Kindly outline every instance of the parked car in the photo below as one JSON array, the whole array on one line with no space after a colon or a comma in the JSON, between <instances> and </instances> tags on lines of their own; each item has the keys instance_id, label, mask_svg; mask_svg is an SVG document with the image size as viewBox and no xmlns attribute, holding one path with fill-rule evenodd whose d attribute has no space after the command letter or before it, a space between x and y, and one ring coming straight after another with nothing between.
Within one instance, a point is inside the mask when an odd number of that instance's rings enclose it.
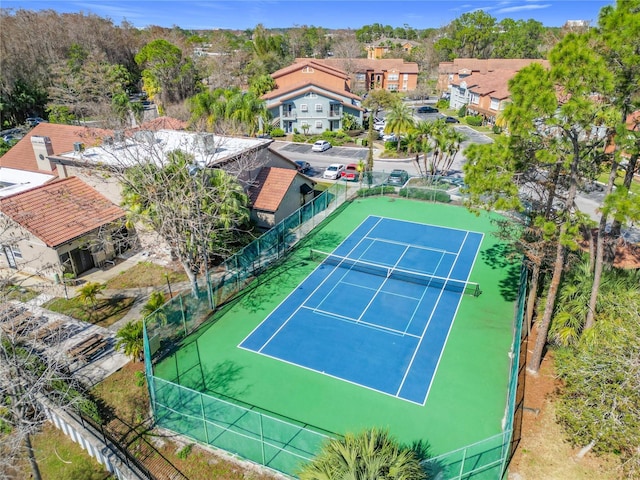
<instances>
[{"instance_id":1,"label":"parked car","mask_svg":"<svg viewBox=\"0 0 640 480\"><path fill-rule=\"evenodd\" d=\"M47 121L40 117L28 117L26 120L26 124L30 127L34 127L40 123L46 122Z\"/></svg>"},{"instance_id":2,"label":"parked car","mask_svg":"<svg viewBox=\"0 0 640 480\"><path fill-rule=\"evenodd\" d=\"M385 183L388 185L403 186L407 182L409 178L409 174L406 170L398 169L394 169L390 174Z\"/></svg>"},{"instance_id":3,"label":"parked car","mask_svg":"<svg viewBox=\"0 0 640 480\"><path fill-rule=\"evenodd\" d=\"M315 152L323 152L331 148L333 146L328 141L324 140L317 140L313 145L311 150Z\"/></svg>"},{"instance_id":4,"label":"parked car","mask_svg":"<svg viewBox=\"0 0 640 480\"><path fill-rule=\"evenodd\" d=\"M383 131L386 126L386 122L383 120L376 120L374 123L373 129L381 132L382 131Z\"/></svg>"},{"instance_id":5,"label":"parked car","mask_svg":"<svg viewBox=\"0 0 640 480\"><path fill-rule=\"evenodd\" d=\"M358 166L355 164L348 164L345 168L341 173L341 177L343 180L352 181L358 181L360 172L358 170Z\"/></svg>"},{"instance_id":6,"label":"parked car","mask_svg":"<svg viewBox=\"0 0 640 480\"><path fill-rule=\"evenodd\" d=\"M297 170L302 173L305 173L312 169L309 163L309 162L298 160L300 161L295 161L295 162L297 166Z\"/></svg>"},{"instance_id":7,"label":"parked car","mask_svg":"<svg viewBox=\"0 0 640 480\"><path fill-rule=\"evenodd\" d=\"M450 116L447 116L444 119L446 124L447 123L460 123L458 119L454 117Z\"/></svg>"},{"instance_id":8,"label":"parked car","mask_svg":"<svg viewBox=\"0 0 640 480\"><path fill-rule=\"evenodd\" d=\"M394 133L390 133L392 134L387 134L383 135L382 139L386 142L397 142L398 139Z\"/></svg>"},{"instance_id":9,"label":"parked car","mask_svg":"<svg viewBox=\"0 0 640 480\"><path fill-rule=\"evenodd\" d=\"M345 168L346 167L342 164L330 164L326 169L323 174L323 178L330 179L336 179L340 178L342 173Z\"/></svg>"},{"instance_id":10,"label":"parked car","mask_svg":"<svg viewBox=\"0 0 640 480\"><path fill-rule=\"evenodd\" d=\"M430 106L421 106L416 108L416 113L438 113L438 109L434 107Z\"/></svg>"}]
</instances>

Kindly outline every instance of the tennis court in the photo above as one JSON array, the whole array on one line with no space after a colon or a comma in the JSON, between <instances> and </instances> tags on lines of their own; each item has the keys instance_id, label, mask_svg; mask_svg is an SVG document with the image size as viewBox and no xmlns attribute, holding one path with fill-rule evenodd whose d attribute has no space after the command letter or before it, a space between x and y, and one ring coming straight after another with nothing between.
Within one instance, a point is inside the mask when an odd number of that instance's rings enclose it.
<instances>
[{"instance_id":1,"label":"tennis court","mask_svg":"<svg viewBox=\"0 0 640 480\"><path fill-rule=\"evenodd\" d=\"M425 402L462 297L466 293L478 296L479 286L468 281L483 237L481 233L369 215L331 254L311 249L311 256L322 262L239 346L245 349L421 405Z\"/></svg>"},{"instance_id":2,"label":"tennis court","mask_svg":"<svg viewBox=\"0 0 640 480\"><path fill-rule=\"evenodd\" d=\"M390 431L401 443L427 442L431 455L440 455L480 441L475 452L464 451L465 464L486 465L501 458L503 438L496 438L504 428L514 326L514 306L518 297L520 262L509 260L509 248L493 235L495 214L476 215L461 207L395 198L375 197L348 202L320 224L281 260L263 273L231 301L221 306L207 322L153 362L154 412L159 425L294 476L299 466L316 453L323 439L376 426ZM151 337L158 331L177 332L199 306L186 294L168 308L165 323L159 321Z\"/></svg>"}]
</instances>

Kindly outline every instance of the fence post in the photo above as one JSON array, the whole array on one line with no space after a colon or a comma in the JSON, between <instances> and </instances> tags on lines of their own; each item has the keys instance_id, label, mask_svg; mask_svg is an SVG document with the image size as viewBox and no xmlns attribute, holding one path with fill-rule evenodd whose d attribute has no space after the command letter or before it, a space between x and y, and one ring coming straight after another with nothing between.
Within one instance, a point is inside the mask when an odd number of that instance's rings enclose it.
<instances>
[{"instance_id":1,"label":"fence post","mask_svg":"<svg viewBox=\"0 0 640 480\"><path fill-rule=\"evenodd\" d=\"M258 413L260 421L260 441L261 445L262 461L262 465L266 465L266 460L264 444L263 422L263 415L260 413Z\"/></svg>"},{"instance_id":2,"label":"fence post","mask_svg":"<svg viewBox=\"0 0 640 480\"><path fill-rule=\"evenodd\" d=\"M203 395L199 394L200 401L201 405L201 410L203 425L204 430L205 434L206 443L210 446L208 431L206 419L204 410Z\"/></svg>"},{"instance_id":3,"label":"fence post","mask_svg":"<svg viewBox=\"0 0 640 480\"><path fill-rule=\"evenodd\" d=\"M178 298L179 298L179 300L181 315L183 326L183 328L185 336L187 335L186 318L186 316L185 307L183 303L182 294L180 294Z\"/></svg>"}]
</instances>

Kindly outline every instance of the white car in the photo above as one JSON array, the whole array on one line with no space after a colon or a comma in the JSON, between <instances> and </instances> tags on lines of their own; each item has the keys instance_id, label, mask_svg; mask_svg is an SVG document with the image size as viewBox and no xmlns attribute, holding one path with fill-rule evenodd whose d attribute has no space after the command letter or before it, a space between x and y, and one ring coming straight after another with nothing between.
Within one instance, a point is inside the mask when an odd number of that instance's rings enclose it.
<instances>
[{"instance_id":1,"label":"white car","mask_svg":"<svg viewBox=\"0 0 640 480\"><path fill-rule=\"evenodd\" d=\"M323 178L330 179L340 179L341 175L345 168L344 164L330 164L326 169L323 174Z\"/></svg>"},{"instance_id":2,"label":"white car","mask_svg":"<svg viewBox=\"0 0 640 480\"><path fill-rule=\"evenodd\" d=\"M333 146L328 141L324 140L317 140L313 145L311 150L315 152L323 152L331 148Z\"/></svg>"}]
</instances>

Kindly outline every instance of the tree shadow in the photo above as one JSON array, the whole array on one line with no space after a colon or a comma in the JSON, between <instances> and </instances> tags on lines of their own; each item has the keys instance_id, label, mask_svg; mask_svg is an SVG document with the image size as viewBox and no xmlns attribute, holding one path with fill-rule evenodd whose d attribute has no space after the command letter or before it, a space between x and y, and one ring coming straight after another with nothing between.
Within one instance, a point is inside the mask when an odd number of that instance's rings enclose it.
<instances>
[{"instance_id":1,"label":"tree shadow","mask_svg":"<svg viewBox=\"0 0 640 480\"><path fill-rule=\"evenodd\" d=\"M481 258L492 270L501 270L505 272L505 276L499 280L498 285L500 294L505 300L510 302L517 300L520 286L521 263L516 254L515 250L509 244L499 243L481 252Z\"/></svg>"}]
</instances>

